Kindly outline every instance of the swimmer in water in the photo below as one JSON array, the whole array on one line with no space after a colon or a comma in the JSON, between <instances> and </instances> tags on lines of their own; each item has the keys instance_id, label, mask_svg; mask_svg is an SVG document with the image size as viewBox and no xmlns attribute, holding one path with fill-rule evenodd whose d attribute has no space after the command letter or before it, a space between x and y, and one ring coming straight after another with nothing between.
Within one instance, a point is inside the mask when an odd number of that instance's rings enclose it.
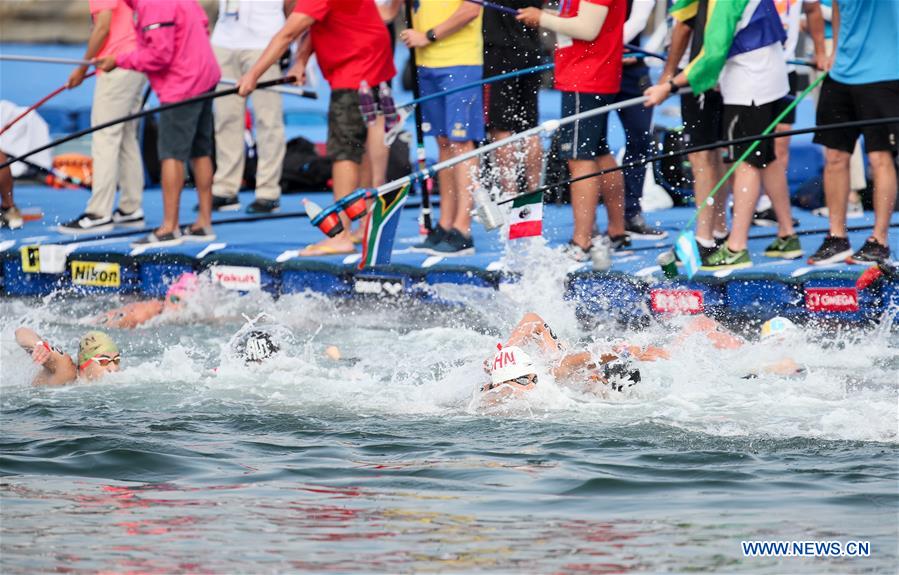
<instances>
[{"instance_id":1,"label":"swimmer in water","mask_svg":"<svg viewBox=\"0 0 899 575\"><path fill-rule=\"evenodd\" d=\"M114 310L105 313L94 319L94 323L108 327L123 329L132 329L164 313L176 312L182 308L185 301L195 293L199 286L198 276L192 272L187 272L182 274L169 287L164 298L160 300L156 299L130 303Z\"/></svg>"},{"instance_id":2,"label":"swimmer in water","mask_svg":"<svg viewBox=\"0 0 899 575\"><path fill-rule=\"evenodd\" d=\"M70 355L65 353L42 338L34 331L25 327L19 327L15 333L16 341L24 350L30 354L34 362L43 367L33 380L34 385L60 386L74 382L78 379L91 380L99 379L105 375L119 370L120 362L120 354L118 348L108 335L99 331L90 331L83 335L79 343L77 365Z\"/></svg>"},{"instance_id":3,"label":"swimmer in water","mask_svg":"<svg viewBox=\"0 0 899 575\"><path fill-rule=\"evenodd\" d=\"M600 395L605 395L609 389L620 391L641 381L639 371L630 366L625 354L604 354L596 360L589 351L570 352L545 321L536 313L527 313L519 322L504 345L500 344L491 361L485 361L484 369L490 374L491 382L481 387L481 391L493 401L512 396L518 396L535 388L538 382L537 366L528 354L522 348L536 349L543 359L552 365L551 372L557 383Z\"/></svg>"}]
</instances>

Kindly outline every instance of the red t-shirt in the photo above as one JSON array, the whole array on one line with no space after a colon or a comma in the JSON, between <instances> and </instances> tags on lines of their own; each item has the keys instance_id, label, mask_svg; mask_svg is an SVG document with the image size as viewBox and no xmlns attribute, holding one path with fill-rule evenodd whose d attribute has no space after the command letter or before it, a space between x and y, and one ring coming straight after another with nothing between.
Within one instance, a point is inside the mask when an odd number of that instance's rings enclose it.
<instances>
[{"instance_id":1,"label":"red t-shirt","mask_svg":"<svg viewBox=\"0 0 899 575\"><path fill-rule=\"evenodd\" d=\"M390 80L396 73L393 62L388 31L379 14L373 0L297 0L294 11L305 14L315 19L310 31L312 46L323 74L332 89L358 89L363 79L371 86L376 86L381 82Z\"/></svg>"},{"instance_id":2,"label":"red t-shirt","mask_svg":"<svg viewBox=\"0 0 899 575\"><path fill-rule=\"evenodd\" d=\"M581 1L608 7L609 11L597 37L591 42L564 37L559 39L555 54L555 88L562 91L604 94L616 94L620 89L622 70L623 42L623 29L626 18L626 0L562 0L560 17L572 17L576 15Z\"/></svg>"}]
</instances>

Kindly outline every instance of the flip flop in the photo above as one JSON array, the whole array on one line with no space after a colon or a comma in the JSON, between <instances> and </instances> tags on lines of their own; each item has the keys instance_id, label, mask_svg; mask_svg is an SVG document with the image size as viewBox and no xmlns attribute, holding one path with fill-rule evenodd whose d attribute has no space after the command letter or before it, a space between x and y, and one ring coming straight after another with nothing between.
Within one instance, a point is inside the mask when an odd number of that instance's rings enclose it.
<instances>
[{"instance_id":1,"label":"flip flop","mask_svg":"<svg viewBox=\"0 0 899 575\"><path fill-rule=\"evenodd\" d=\"M297 254L298 257L308 257L332 255L347 255L356 253L356 249L344 250L346 249L341 250L327 245L311 244L300 250Z\"/></svg>"}]
</instances>

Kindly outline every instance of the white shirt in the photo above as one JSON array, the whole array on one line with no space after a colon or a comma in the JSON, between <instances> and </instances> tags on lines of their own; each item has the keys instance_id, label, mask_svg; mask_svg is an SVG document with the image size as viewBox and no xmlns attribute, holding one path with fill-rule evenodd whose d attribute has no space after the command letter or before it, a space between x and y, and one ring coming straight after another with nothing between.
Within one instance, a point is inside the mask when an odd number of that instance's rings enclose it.
<instances>
[{"instance_id":1,"label":"white shirt","mask_svg":"<svg viewBox=\"0 0 899 575\"><path fill-rule=\"evenodd\" d=\"M48 126L36 111L32 111L0 136L0 151L10 157L21 156L34 149L45 145L50 142ZM7 100L0 100L0 126L4 126L26 110ZM50 150L45 150L28 158L29 161L48 169L52 166L52 159ZM28 170L28 166L21 162L16 162L10 166L13 177L19 177Z\"/></svg>"},{"instance_id":2,"label":"white shirt","mask_svg":"<svg viewBox=\"0 0 899 575\"><path fill-rule=\"evenodd\" d=\"M781 99L790 92L782 44L778 42L761 48L731 57L727 61L719 78L719 87L725 104L746 106L753 105L761 105Z\"/></svg>"},{"instance_id":3,"label":"white shirt","mask_svg":"<svg viewBox=\"0 0 899 575\"><path fill-rule=\"evenodd\" d=\"M642 33L646 27L650 16L655 6L656 0L636 0L632 3L630 15L624 25L624 43L630 43Z\"/></svg>"},{"instance_id":4,"label":"white shirt","mask_svg":"<svg viewBox=\"0 0 899 575\"><path fill-rule=\"evenodd\" d=\"M211 40L212 45L233 50L261 50L267 47L270 40L283 26L286 20L284 13L284 0L220 0L219 14Z\"/></svg>"}]
</instances>

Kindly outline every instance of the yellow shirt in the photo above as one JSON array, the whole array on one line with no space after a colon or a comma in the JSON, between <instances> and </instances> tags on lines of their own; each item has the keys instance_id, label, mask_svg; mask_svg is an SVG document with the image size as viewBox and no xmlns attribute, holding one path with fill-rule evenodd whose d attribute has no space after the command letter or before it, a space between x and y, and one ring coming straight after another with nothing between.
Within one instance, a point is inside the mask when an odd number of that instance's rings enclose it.
<instances>
[{"instance_id":1,"label":"yellow shirt","mask_svg":"<svg viewBox=\"0 0 899 575\"><path fill-rule=\"evenodd\" d=\"M437 41L423 48L416 48L416 65L437 68L456 66L483 65L483 55L482 10L478 17L456 32L443 38L438 37ZM413 28L424 33L445 21L462 5L464 0L417 0L418 8L413 11Z\"/></svg>"}]
</instances>

